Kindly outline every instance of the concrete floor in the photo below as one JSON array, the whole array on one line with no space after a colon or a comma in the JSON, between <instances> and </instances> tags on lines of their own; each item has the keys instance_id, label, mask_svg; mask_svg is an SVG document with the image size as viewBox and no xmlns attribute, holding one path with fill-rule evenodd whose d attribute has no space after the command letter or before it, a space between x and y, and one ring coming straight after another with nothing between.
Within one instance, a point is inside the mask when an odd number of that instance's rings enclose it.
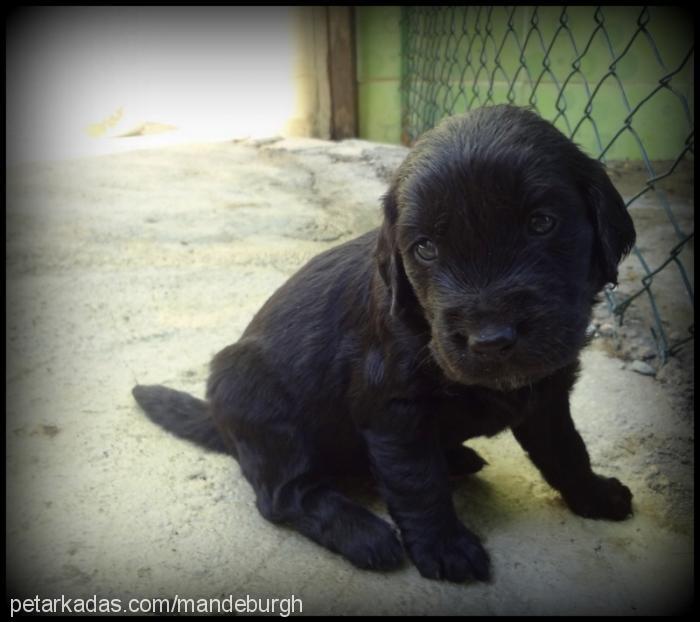
<instances>
[{"instance_id":1,"label":"concrete floor","mask_svg":"<svg viewBox=\"0 0 700 622\"><path fill-rule=\"evenodd\" d=\"M252 493L234 460L179 441L146 420L129 392L134 383L163 383L201 396L211 355L236 340L258 307L289 275L316 253L376 225L387 178L406 150L352 140L337 144L312 139L178 147L54 164L28 165L7 170L7 567L9 596L128 598L252 596L301 598L305 614L650 614L680 610L693 595L693 420L686 403L668 382L635 373L598 339L583 355L584 372L573 396L573 413L598 471L621 479L633 490L635 517L621 523L589 521L570 514L508 434L472 443L491 465L456 490L456 506L465 523L482 537L494 563L492 583L456 585L424 580L412 565L387 574L364 572L291 531L268 524L257 514ZM382 503L368 492L366 502L386 516ZM666 377L680 369L672 360Z\"/></svg>"}]
</instances>

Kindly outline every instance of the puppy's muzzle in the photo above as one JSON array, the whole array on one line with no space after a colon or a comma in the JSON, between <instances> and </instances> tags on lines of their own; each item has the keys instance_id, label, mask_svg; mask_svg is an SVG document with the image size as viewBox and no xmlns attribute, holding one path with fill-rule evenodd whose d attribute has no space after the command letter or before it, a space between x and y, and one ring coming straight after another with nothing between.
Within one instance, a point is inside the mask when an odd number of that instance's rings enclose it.
<instances>
[{"instance_id":1,"label":"puppy's muzzle","mask_svg":"<svg viewBox=\"0 0 700 622\"><path fill-rule=\"evenodd\" d=\"M457 345L462 348L467 347L471 353L481 358L497 359L501 360L507 357L513 349L517 340L517 334L516 330L512 325L506 324L492 325L485 326L465 334L465 332L459 331L454 334L454 338Z\"/></svg>"}]
</instances>

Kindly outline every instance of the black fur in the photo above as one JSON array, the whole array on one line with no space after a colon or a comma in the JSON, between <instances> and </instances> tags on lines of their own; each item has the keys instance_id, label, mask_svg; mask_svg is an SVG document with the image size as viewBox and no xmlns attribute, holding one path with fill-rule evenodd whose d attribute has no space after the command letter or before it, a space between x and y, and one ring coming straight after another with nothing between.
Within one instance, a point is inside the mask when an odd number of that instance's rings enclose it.
<instances>
[{"instance_id":1,"label":"black fur","mask_svg":"<svg viewBox=\"0 0 700 622\"><path fill-rule=\"evenodd\" d=\"M135 387L134 395L152 419L175 433L220 450L213 429L237 457L243 473L254 488L260 513L269 520L287 524L362 568L387 569L400 565L404 548L423 576L458 581L489 578L489 558L478 540L456 517L448 476L477 472L485 462L462 442L477 435L491 436L509 427L547 481L560 492L573 511L590 518L624 519L631 511L631 492L618 481L593 474L586 448L571 419L568 403L595 296L605 283L616 279L618 261L634 245L634 228L621 199L598 162L588 157L551 125L527 110L499 105L447 120L420 140L399 169L384 202L383 226L315 257L266 301L237 343L222 350L212 361L206 403L162 387ZM372 469L402 541L392 526L343 495L336 486L337 478Z\"/></svg>"}]
</instances>

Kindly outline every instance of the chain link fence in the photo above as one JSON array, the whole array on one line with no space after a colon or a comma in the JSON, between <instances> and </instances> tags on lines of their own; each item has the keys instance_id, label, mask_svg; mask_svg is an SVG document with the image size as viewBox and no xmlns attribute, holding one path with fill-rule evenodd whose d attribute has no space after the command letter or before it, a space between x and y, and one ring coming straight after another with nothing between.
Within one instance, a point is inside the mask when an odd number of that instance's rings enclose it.
<instances>
[{"instance_id":1,"label":"chain link fence","mask_svg":"<svg viewBox=\"0 0 700 622\"><path fill-rule=\"evenodd\" d=\"M648 324L662 363L694 338L692 171L694 140L693 79L694 45L693 16L661 7L440 7L403 7L402 12L402 140L407 146L446 116L499 102L530 106L594 156L605 162L634 219L651 214L656 227L664 227L662 250L658 243L645 247L639 240L632 254L639 264L636 279L604 292L610 310L622 323L630 307L648 301ZM683 218L678 217L679 202L672 182L684 176L689 193ZM674 296L660 305L658 296L672 271L680 284ZM636 187L620 188L631 162L637 163ZM685 315L672 312L685 305Z\"/></svg>"}]
</instances>

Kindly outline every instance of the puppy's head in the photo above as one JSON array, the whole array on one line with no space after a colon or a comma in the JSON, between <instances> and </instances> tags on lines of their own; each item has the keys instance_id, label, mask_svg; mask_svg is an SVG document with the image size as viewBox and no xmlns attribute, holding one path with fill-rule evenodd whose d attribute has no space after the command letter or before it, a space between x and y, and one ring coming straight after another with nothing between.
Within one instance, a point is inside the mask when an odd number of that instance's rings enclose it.
<instances>
[{"instance_id":1,"label":"puppy's head","mask_svg":"<svg viewBox=\"0 0 700 622\"><path fill-rule=\"evenodd\" d=\"M618 262L633 246L636 234L623 202L599 162L588 157L552 125L528 110L507 106L495 106L448 119L420 139L398 171L384 202L384 218L377 251L379 270L391 294L391 314L419 313L430 326L432 355L447 377L456 382L507 390L533 382L574 361L582 347L595 294L608 282L616 282Z\"/></svg>"}]
</instances>

